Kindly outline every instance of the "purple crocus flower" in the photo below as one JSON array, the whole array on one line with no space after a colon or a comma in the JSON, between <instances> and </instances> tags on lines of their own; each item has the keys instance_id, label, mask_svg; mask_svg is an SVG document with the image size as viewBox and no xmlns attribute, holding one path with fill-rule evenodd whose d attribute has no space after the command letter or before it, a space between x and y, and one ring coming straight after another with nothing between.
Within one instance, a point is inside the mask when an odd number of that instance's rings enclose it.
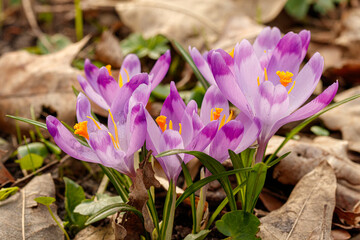
<instances>
[{"instance_id":1,"label":"purple crocus flower","mask_svg":"<svg viewBox=\"0 0 360 240\"><path fill-rule=\"evenodd\" d=\"M147 133L146 142L148 150L152 150L154 155L157 155L162 152L173 149L182 149L200 151L204 150L210 143L216 135L219 125L218 121L214 121L204 125L197 114L197 105L195 101L190 101L187 106L181 98L177 90L174 82L171 82L170 87L170 93L164 102L161 112L161 115L156 119L156 123L148 112L146 113L147 123ZM162 167L169 181L172 180L176 182L181 170L181 164L175 155L160 157L157 159ZM180 156L185 163L191 160L193 156L186 154L180 154Z\"/></svg>"},{"instance_id":2,"label":"purple crocus flower","mask_svg":"<svg viewBox=\"0 0 360 240\"><path fill-rule=\"evenodd\" d=\"M324 63L323 57L319 53L315 53L304 67L299 71L300 65L305 55L304 52L308 44L308 32L303 32L303 34L295 34L291 32L280 39L273 50L265 68L262 67L264 63L261 63L252 45L246 39L235 46L233 62L229 62L229 57L224 58L223 54L215 51L209 56L213 75L218 87L225 96L229 100L245 114L251 119L255 117L259 119L262 127L261 133L258 138L259 147L256 162L262 161L263 155L267 144L271 136L273 136L279 128L285 124L290 122L304 119L318 112L331 102L338 88L338 82L334 83L316 98L302 107L303 103L310 97L316 86L321 76Z\"/></svg>"},{"instance_id":3,"label":"purple crocus flower","mask_svg":"<svg viewBox=\"0 0 360 240\"><path fill-rule=\"evenodd\" d=\"M220 121L218 130L213 140L205 152L217 160L222 163L224 161L228 158L228 149L229 149L238 153L246 149L257 140L260 130L260 123L256 117L253 121L243 114L239 114L236 119L232 120L233 113L229 111L229 104L227 100L216 86L212 85L206 92L201 107L200 118L203 124L206 125L213 121L217 120Z\"/></svg>"},{"instance_id":4,"label":"purple crocus flower","mask_svg":"<svg viewBox=\"0 0 360 240\"><path fill-rule=\"evenodd\" d=\"M88 97L100 107L107 110L111 107L112 103L117 96L121 96L124 92L123 87L127 82L132 81L133 77L140 73L141 73L141 66L139 58L134 54L128 54L125 58L121 67L118 81L115 80L111 74L111 66L109 65L105 67L98 68L90 62L90 60L86 59L84 68L86 79L79 74L78 80L83 90ZM151 91L160 83L165 76L169 68L171 60L170 52L169 50L159 58L152 69L149 74L149 80L151 87Z\"/></svg>"},{"instance_id":5,"label":"purple crocus flower","mask_svg":"<svg viewBox=\"0 0 360 240\"><path fill-rule=\"evenodd\" d=\"M140 74L132 83L127 85L125 93L127 93L128 99L122 107L114 106L113 109L125 114L121 122L115 121L111 111L109 109L109 119L112 123L111 128L107 128L92 117L91 112L91 106L89 101L84 94L80 93L77 99L77 118L79 123L74 126L75 130L74 133L84 137L90 147L85 146L79 142L69 130L56 118L52 116L48 116L46 120L47 127L55 142L64 152L77 159L89 162L102 164L102 165L113 168L124 174L132 178L135 178L134 159L134 154L144 145L146 134L146 119L144 106L142 102L147 101L148 96L140 93L143 85L148 85L147 74ZM145 80L143 84L139 79L142 75ZM137 81L137 87L132 86Z\"/></svg>"}]
</instances>

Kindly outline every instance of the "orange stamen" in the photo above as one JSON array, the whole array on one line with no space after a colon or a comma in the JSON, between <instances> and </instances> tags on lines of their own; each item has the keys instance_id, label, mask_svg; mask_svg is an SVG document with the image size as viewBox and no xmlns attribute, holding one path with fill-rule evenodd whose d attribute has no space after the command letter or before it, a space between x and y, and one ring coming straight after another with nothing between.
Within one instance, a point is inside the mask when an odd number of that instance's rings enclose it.
<instances>
[{"instance_id":1,"label":"orange stamen","mask_svg":"<svg viewBox=\"0 0 360 240\"><path fill-rule=\"evenodd\" d=\"M82 121L84 122L80 122L76 124L75 123L74 130L75 128L74 134L75 134L85 137L87 139L89 139L89 136L87 130L87 121Z\"/></svg>"},{"instance_id":2,"label":"orange stamen","mask_svg":"<svg viewBox=\"0 0 360 240\"><path fill-rule=\"evenodd\" d=\"M285 87L287 87L290 82L291 84L293 75L291 72L278 71L275 73L279 76L280 80L280 83Z\"/></svg>"},{"instance_id":3,"label":"orange stamen","mask_svg":"<svg viewBox=\"0 0 360 240\"><path fill-rule=\"evenodd\" d=\"M167 117L162 115L161 115L157 117L155 121L156 121L156 122L159 126L163 132L165 131L167 127L166 120Z\"/></svg>"},{"instance_id":4,"label":"orange stamen","mask_svg":"<svg viewBox=\"0 0 360 240\"><path fill-rule=\"evenodd\" d=\"M213 118L213 120L218 120L220 118L221 112L224 110L221 108L215 108L215 112L212 112Z\"/></svg>"},{"instance_id":5,"label":"orange stamen","mask_svg":"<svg viewBox=\"0 0 360 240\"><path fill-rule=\"evenodd\" d=\"M87 116L87 118L91 119L97 127L99 129L101 129L99 125L95 119L89 116Z\"/></svg>"},{"instance_id":6,"label":"orange stamen","mask_svg":"<svg viewBox=\"0 0 360 240\"><path fill-rule=\"evenodd\" d=\"M291 87L288 92L289 95L290 93L293 89L295 85L296 81L293 81L293 85Z\"/></svg>"}]
</instances>

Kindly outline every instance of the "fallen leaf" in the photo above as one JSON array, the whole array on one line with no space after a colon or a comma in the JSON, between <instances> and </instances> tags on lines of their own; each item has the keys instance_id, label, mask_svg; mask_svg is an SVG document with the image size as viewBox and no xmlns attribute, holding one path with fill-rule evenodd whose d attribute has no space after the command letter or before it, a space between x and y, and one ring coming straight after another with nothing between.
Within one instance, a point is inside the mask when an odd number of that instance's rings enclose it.
<instances>
[{"instance_id":1,"label":"fallen leaf","mask_svg":"<svg viewBox=\"0 0 360 240\"><path fill-rule=\"evenodd\" d=\"M75 236L74 240L100 240L98 239L105 240L113 240L115 236L114 235L114 231L110 223L105 226L100 226L96 227L92 226L91 225L82 230Z\"/></svg>"},{"instance_id":2,"label":"fallen leaf","mask_svg":"<svg viewBox=\"0 0 360 240\"><path fill-rule=\"evenodd\" d=\"M358 204L351 210L353 211L346 211L339 208L335 208L335 212L342 224L335 224L345 229L353 229L355 228L360 229L360 204Z\"/></svg>"},{"instance_id":3,"label":"fallen leaf","mask_svg":"<svg viewBox=\"0 0 360 240\"><path fill-rule=\"evenodd\" d=\"M290 151L291 153L285 158L280 161L275 167L273 173L273 178L284 184L289 184L294 185L305 175L310 172L321 162L325 160L334 168L336 176L338 180L337 197L337 206L349 210L360 200L356 199L360 194L360 192L354 194L355 191L345 185L360 185L360 165L353 162L347 157L348 143L347 141L321 136L322 137L317 137L313 140L308 139L306 141L302 139L299 141L291 140L279 151L278 156L280 156ZM270 140L267 151L268 154L272 153L280 144L284 138L276 136Z\"/></svg>"},{"instance_id":4,"label":"fallen leaf","mask_svg":"<svg viewBox=\"0 0 360 240\"><path fill-rule=\"evenodd\" d=\"M46 55L37 55L31 54L23 50L4 54L0 59L0 72L2 72L0 79L0 84L2 87L0 90L0 129L6 132L15 131L15 121L4 116L7 114L31 118L30 111L30 106L34 107L36 118L40 118L41 113L50 111L60 119L70 123L74 122L76 99L71 87L73 85L77 85L77 76L82 72L71 67L71 62L79 51L86 43L90 37L86 37L78 43L73 44L58 52ZM19 126L24 130L28 130L31 126L25 123L19 122Z\"/></svg>"},{"instance_id":5,"label":"fallen leaf","mask_svg":"<svg viewBox=\"0 0 360 240\"><path fill-rule=\"evenodd\" d=\"M335 131L340 130L342 134L342 139L349 141L349 149L360 153L360 117L359 113L360 109L360 99L356 99L340 107L334 109L320 116L320 118L329 129ZM360 94L360 86L358 86L345 91L335 96L334 101L338 102L348 97L352 96L356 94Z\"/></svg>"},{"instance_id":6,"label":"fallen leaf","mask_svg":"<svg viewBox=\"0 0 360 240\"><path fill-rule=\"evenodd\" d=\"M258 235L264 240L271 239L330 239L332 218L335 202L336 178L332 168L325 160L311 172L303 177L294 188L288 200L280 209L273 211L266 216L260 219L261 223Z\"/></svg>"},{"instance_id":7,"label":"fallen leaf","mask_svg":"<svg viewBox=\"0 0 360 240\"><path fill-rule=\"evenodd\" d=\"M96 57L98 60L111 65L112 67L116 68L120 68L123 58L122 50L121 50L119 41L109 30L102 32L101 38L99 42L96 46L96 50L95 51Z\"/></svg>"},{"instance_id":8,"label":"fallen leaf","mask_svg":"<svg viewBox=\"0 0 360 240\"><path fill-rule=\"evenodd\" d=\"M53 219L48 211L46 206L37 203L34 199L41 196L55 197L55 186L52 179L51 174L45 174L36 177L31 181L19 192L4 201L0 202L0 239L20 239L35 240L40 239L55 240L64 239L64 234ZM52 204L50 207L58 221L62 222L56 214L56 205Z\"/></svg>"},{"instance_id":9,"label":"fallen leaf","mask_svg":"<svg viewBox=\"0 0 360 240\"><path fill-rule=\"evenodd\" d=\"M4 185L10 182L13 183L15 180L11 174L0 160L0 188Z\"/></svg>"},{"instance_id":10,"label":"fallen leaf","mask_svg":"<svg viewBox=\"0 0 360 240\"><path fill-rule=\"evenodd\" d=\"M336 229L331 231L331 237L335 240L346 240L351 238L351 236L347 231L340 229Z\"/></svg>"}]
</instances>

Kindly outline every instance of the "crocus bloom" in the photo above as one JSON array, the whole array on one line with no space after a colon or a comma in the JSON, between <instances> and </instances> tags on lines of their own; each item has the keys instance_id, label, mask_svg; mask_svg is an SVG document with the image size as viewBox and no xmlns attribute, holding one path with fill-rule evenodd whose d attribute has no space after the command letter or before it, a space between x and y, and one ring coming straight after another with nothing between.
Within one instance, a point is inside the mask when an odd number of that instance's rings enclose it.
<instances>
[{"instance_id":1,"label":"crocus bloom","mask_svg":"<svg viewBox=\"0 0 360 240\"><path fill-rule=\"evenodd\" d=\"M218 132L205 152L220 162L222 162L228 158L228 149L229 149L238 153L248 148L251 144L255 142L260 132L260 124L256 117L253 121L243 114L239 114L235 120L232 120L232 112L229 113L229 104L227 100L216 86L212 85L206 92L201 107L200 118L205 126L212 121L220 120Z\"/></svg>"},{"instance_id":2,"label":"crocus bloom","mask_svg":"<svg viewBox=\"0 0 360 240\"><path fill-rule=\"evenodd\" d=\"M190 101L187 106L181 98L175 86L174 82L171 82L170 87L170 93L164 102L161 112L161 115L154 121L149 113L146 113L147 121L147 136L146 140L147 148L153 151L153 154L156 155L162 152L173 149L181 149L201 151L204 150L213 139L218 129L219 125L218 121L214 121L204 125L201 121L197 113L197 105L195 101ZM162 167L169 181L172 180L176 182L181 170L181 164L176 155L161 157L157 159ZM193 157L190 155L180 154L180 156L185 163L189 162Z\"/></svg>"},{"instance_id":3,"label":"crocus bloom","mask_svg":"<svg viewBox=\"0 0 360 240\"><path fill-rule=\"evenodd\" d=\"M91 64L90 60L86 59L84 68L86 79L79 74L78 80L85 94L94 102L103 109L108 110L111 106L116 96L122 95L123 89L123 85L127 82L132 81L133 77L141 72L141 66L139 58L134 54L128 54L125 58L121 67L118 81L115 80L111 74L111 65L99 69L95 65ZM169 68L171 59L170 52L169 50L159 58L152 69L149 74L149 80L152 90L160 83L165 76Z\"/></svg>"},{"instance_id":4,"label":"crocus bloom","mask_svg":"<svg viewBox=\"0 0 360 240\"><path fill-rule=\"evenodd\" d=\"M144 105L141 101L137 102L135 98L141 99L139 95L136 91L141 91L141 86L149 82L142 83L137 79L138 86L131 88L132 83L127 85L128 99L120 110L119 106L117 110L126 114L121 123L115 121L111 111L109 109L109 119L112 123L111 129L107 128L92 117L90 103L83 93L79 93L77 100L77 118L79 123L74 126L76 134L84 137L90 147L85 146L78 141L74 136L59 120L52 116L48 116L46 120L47 127L55 142L64 152L77 159L89 162L102 164L102 165L113 168L124 174L132 178L135 178L134 159L134 153L142 147L145 141L146 133L146 121ZM143 78L147 79L147 74L143 74ZM130 92L133 96L129 97ZM140 78L141 75L136 78Z\"/></svg>"},{"instance_id":5,"label":"crocus bloom","mask_svg":"<svg viewBox=\"0 0 360 240\"><path fill-rule=\"evenodd\" d=\"M303 39L308 39L307 32L301 35L290 32L280 39L276 46L272 51L270 58L264 69L252 45L246 39L235 46L233 61L231 56L215 51L209 56L213 75L217 85L223 94L237 107L246 115L250 118L259 118L262 128L261 132L258 138L259 147L256 161L261 162L267 144L269 140L282 125L290 122L304 119L318 112L331 102L338 88L338 82L331 85L315 99L303 106L304 102L310 97L316 86L321 76L324 62L323 58L319 53L315 53L306 65L299 71L300 65L305 55L304 51L307 47L308 41Z\"/></svg>"}]
</instances>

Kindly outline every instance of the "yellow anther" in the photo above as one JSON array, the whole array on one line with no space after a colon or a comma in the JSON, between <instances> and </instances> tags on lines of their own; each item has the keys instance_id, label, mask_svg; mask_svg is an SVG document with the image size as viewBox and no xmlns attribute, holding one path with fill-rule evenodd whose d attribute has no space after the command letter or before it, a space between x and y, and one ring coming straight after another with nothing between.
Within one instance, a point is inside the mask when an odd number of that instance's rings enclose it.
<instances>
[{"instance_id":1,"label":"yellow anther","mask_svg":"<svg viewBox=\"0 0 360 240\"><path fill-rule=\"evenodd\" d=\"M115 136L117 145L119 146L118 143L119 145L118 131L117 126L115 122L112 114L110 110L110 109L108 110L114 126Z\"/></svg>"},{"instance_id":2,"label":"yellow anther","mask_svg":"<svg viewBox=\"0 0 360 240\"><path fill-rule=\"evenodd\" d=\"M290 93L293 89L295 85L296 81L293 81L293 85L291 87L288 92L289 95Z\"/></svg>"},{"instance_id":3,"label":"yellow anther","mask_svg":"<svg viewBox=\"0 0 360 240\"><path fill-rule=\"evenodd\" d=\"M167 127L166 120L167 117L162 115L161 115L157 117L155 121L156 121L156 122L159 126L163 132L165 131Z\"/></svg>"},{"instance_id":4,"label":"yellow anther","mask_svg":"<svg viewBox=\"0 0 360 240\"><path fill-rule=\"evenodd\" d=\"M106 68L110 76L112 76L111 69L111 65L106 65Z\"/></svg>"},{"instance_id":5,"label":"yellow anther","mask_svg":"<svg viewBox=\"0 0 360 240\"><path fill-rule=\"evenodd\" d=\"M84 122L80 122L76 124L75 123L74 130L75 128L74 134L75 134L85 137L87 139L89 139L89 137L87 129L87 121L82 121Z\"/></svg>"},{"instance_id":6,"label":"yellow anther","mask_svg":"<svg viewBox=\"0 0 360 240\"><path fill-rule=\"evenodd\" d=\"M264 71L265 81L268 81L268 77L266 68L264 68Z\"/></svg>"},{"instance_id":7,"label":"yellow anther","mask_svg":"<svg viewBox=\"0 0 360 240\"><path fill-rule=\"evenodd\" d=\"M230 114L228 118L225 123L227 123L232 119L233 115L233 111L231 109Z\"/></svg>"},{"instance_id":8,"label":"yellow anther","mask_svg":"<svg viewBox=\"0 0 360 240\"><path fill-rule=\"evenodd\" d=\"M119 145L118 144L115 140L113 136L110 132L108 132L109 136L110 136L114 146L114 148L119 149Z\"/></svg>"},{"instance_id":9,"label":"yellow anther","mask_svg":"<svg viewBox=\"0 0 360 240\"><path fill-rule=\"evenodd\" d=\"M215 108L215 112L214 113L212 108L211 112L212 116L211 118L213 118L210 120L218 120L220 118L221 112L224 110L221 108Z\"/></svg>"},{"instance_id":10,"label":"yellow anther","mask_svg":"<svg viewBox=\"0 0 360 240\"><path fill-rule=\"evenodd\" d=\"M173 130L173 124L171 120L169 122L169 129Z\"/></svg>"},{"instance_id":11,"label":"yellow anther","mask_svg":"<svg viewBox=\"0 0 360 240\"><path fill-rule=\"evenodd\" d=\"M182 132L182 126L180 122L179 124L179 132L180 136Z\"/></svg>"},{"instance_id":12,"label":"yellow anther","mask_svg":"<svg viewBox=\"0 0 360 240\"><path fill-rule=\"evenodd\" d=\"M97 127L99 129L101 129L96 120L93 118L89 116L86 117L90 119L91 119Z\"/></svg>"},{"instance_id":13,"label":"yellow anther","mask_svg":"<svg viewBox=\"0 0 360 240\"><path fill-rule=\"evenodd\" d=\"M260 85L260 81L258 76L257 81L258 87Z\"/></svg>"},{"instance_id":14,"label":"yellow anther","mask_svg":"<svg viewBox=\"0 0 360 240\"><path fill-rule=\"evenodd\" d=\"M229 55L233 58L234 58L234 47L230 53L229 51Z\"/></svg>"},{"instance_id":15,"label":"yellow anther","mask_svg":"<svg viewBox=\"0 0 360 240\"><path fill-rule=\"evenodd\" d=\"M293 75L291 72L278 71L275 73L279 76L280 80L280 83L285 87L287 87L290 82L291 84Z\"/></svg>"}]
</instances>

